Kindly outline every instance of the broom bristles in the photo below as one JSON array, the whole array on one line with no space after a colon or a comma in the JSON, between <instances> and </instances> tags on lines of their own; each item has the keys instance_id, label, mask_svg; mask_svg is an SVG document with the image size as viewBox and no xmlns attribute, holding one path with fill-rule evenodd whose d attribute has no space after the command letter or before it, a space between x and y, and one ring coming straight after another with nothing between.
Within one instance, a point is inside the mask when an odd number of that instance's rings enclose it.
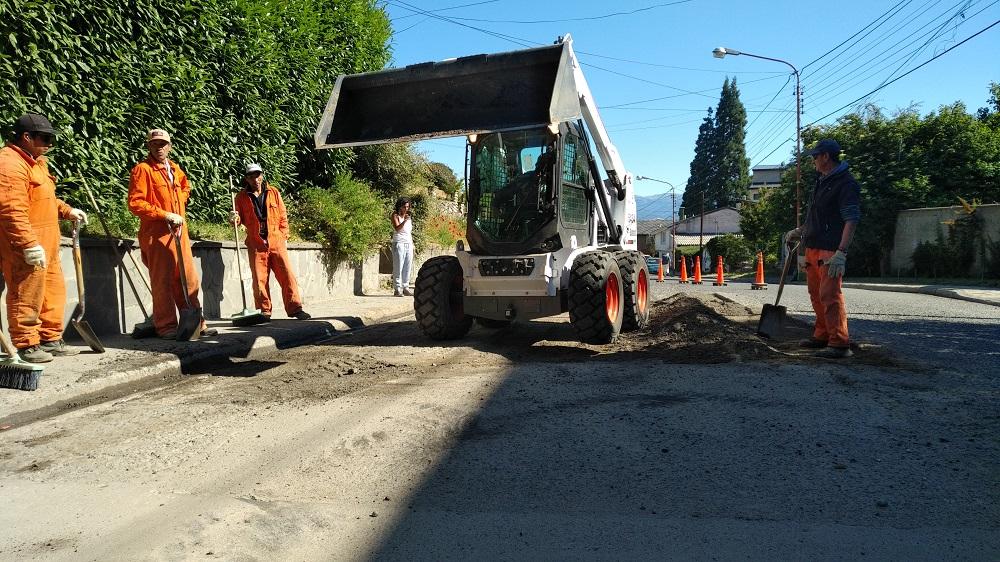
<instances>
[{"instance_id":1,"label":"broom bristles","mask_svg":"<svg viewBox=\"0 0 1000 562\"><path fill-rule=\"evenodd\" d=\"M33 391L37 389L42 371L43 367L26 363L13 361L8 359L0 362L0 387L21 390Z\"/></svg>"}]
</instances>

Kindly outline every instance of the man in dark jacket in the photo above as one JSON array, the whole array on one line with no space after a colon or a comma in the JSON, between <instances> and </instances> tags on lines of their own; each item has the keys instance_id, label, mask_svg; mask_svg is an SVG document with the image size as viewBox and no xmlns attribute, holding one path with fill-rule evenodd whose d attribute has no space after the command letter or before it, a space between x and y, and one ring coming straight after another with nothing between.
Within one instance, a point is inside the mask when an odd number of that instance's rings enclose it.
<instances>
[{"instance_id":1,"label":"man in dark jacket","mask_svg":"<svg viewBox=\"0 0 1000 562\"><path fill-rule=\"evenodd\" d=\"M851 357L845 302L841 287L846 264L847 252L860 218L860 186L849 171L847 162L840 160L841 147L834 139L824 139L806 153L812 157L819 175L804 226L787 233L786 239L793 242L801 238L805 251L803 257L800 251L799 266L806 274L809 294L816 316L815 328L812 337L801 342L802 347L817 349L816 356L837 359Z\"/></svg>"}]
</instances>

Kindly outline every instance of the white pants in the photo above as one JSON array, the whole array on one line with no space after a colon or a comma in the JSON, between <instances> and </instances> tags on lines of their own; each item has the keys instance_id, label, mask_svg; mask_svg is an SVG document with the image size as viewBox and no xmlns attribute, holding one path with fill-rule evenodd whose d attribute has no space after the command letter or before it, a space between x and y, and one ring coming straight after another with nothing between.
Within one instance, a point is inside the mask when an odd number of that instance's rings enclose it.
<instances>
[{"instance_id":1,"label":"white pants","mask_svg":"<svg viewBox=\"0 0 1000 562\"><path fill-rule=\"evenodd\" d=\"M393 284L395 292L402 292L403 289L409 289L413 258L413 246L411 241L398 241L391 244L393 260Z\"/></svg>"}]
</instances>

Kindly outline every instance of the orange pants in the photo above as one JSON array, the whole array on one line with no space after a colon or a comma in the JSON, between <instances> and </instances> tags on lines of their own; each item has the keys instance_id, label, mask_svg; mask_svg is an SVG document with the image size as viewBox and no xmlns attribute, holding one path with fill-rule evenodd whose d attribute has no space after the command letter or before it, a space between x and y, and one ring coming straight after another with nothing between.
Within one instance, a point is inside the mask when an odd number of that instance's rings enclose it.
<instances>
[{"instance_id":1,"label":"orange pants","mask_svg":"<svg viewBox=\"0 0 1000 562\"><path fill-rule=\"evenodd\" d=\"M0 264L7 289L6 305L11 341L16 348L23 349L37 345L42 342L62 339L64 314L66 302L65 284L60 259L58 226L36 229L40 243L44 247L48 263L46 269L38 269L25 263L22 251L13 249L5 245L0 252Z\"/></svg>"},{"instance_id":2,"label":"orange pants","mask_svg":"<svg viewBox=\"0 0 1000 562\"><path fill-rule=\"evenodd\" d=\"M294 274L291 269L287 249L281 247L262 250L248 249L249 262L251 266L255 305L262 313L270 314L272 310L272 304L269 287L270 275L272 271L282 290L282 295L285 311L290 316L302 310L302 301Z\"/></svg>"},{"instance_id":3,"label":"orange pants","mask_svg":"<svg viewBox=\"0 0 1000 562\"><path fill-rule=\"evenodd\" d=\"M842 291L842 277L830 278L828 274L828 265L822 265L834 255L835 251L807 248L805 256L807 265L806 270L808 291L816 317L813 339L826 341L830 347L847 348L850 344L845 303Z\"/></svg>"},{"instance_id":4,"label":"orange pants","mask_svg":"<svg viewBox=\"0 0 1000 562\"><path fill-rule=\"evenodd\" d=\"M139 238L142 260L149 270L152 294L153 323L158 334L163 335L178 328L177 310L187 308L180 281L178 257L174 240L165 227L145 232L140 228ZM181 228L181 244L189 299L192 307L197 308L201 306L198 299L199 279L196 271L186 228Z\"/></svg>"}]
</instances>

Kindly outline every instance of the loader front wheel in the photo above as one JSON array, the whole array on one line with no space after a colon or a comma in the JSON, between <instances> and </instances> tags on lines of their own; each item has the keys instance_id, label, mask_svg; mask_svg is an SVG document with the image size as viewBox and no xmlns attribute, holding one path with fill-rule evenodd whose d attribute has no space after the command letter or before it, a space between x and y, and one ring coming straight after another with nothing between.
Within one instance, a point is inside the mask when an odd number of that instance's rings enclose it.
<instances>
[{"instance_id":1,"label":"loader front wheel","mask_svg":"<svg viewBox=\"0 0 1000 562\"><path fill-rule=\"evenodd\" d=\"M631 251L622 251L613 253L620 270L623 282L623 310L624 316L621 330L627 332L643 328L649 323L650 309L648 301L649 281L649 275L645 260L639 252Z\"/></svg>"},{"instance_id":2,"label":"loader front wheel","mask_svg":"<svg viewBox=\"0 0 1000 562\"><path fill-rule=\"evenodd\" d=\"M582 342L604 344L614 342L621 330L624 314L624 303L622 275L616 260L611 253L598 251L583 253L575 259L571 270L567 296L570 319Z\"/></svg>"},{"instance_id":3,"label":"loader front wheel","mask_svg":"<svg viewBox=\"0 0 1000 562\"><path fill-rule=\"evenodd\" d=\"M417 323L423 333L432 339L439 340L457 339L465 336L470 329L474 318L464 313L463 296L463 272L459 262L454 256L438 256L428 260L421 266L416 279L414 295L414 309Z\"/></svg>"}]
</instances>

